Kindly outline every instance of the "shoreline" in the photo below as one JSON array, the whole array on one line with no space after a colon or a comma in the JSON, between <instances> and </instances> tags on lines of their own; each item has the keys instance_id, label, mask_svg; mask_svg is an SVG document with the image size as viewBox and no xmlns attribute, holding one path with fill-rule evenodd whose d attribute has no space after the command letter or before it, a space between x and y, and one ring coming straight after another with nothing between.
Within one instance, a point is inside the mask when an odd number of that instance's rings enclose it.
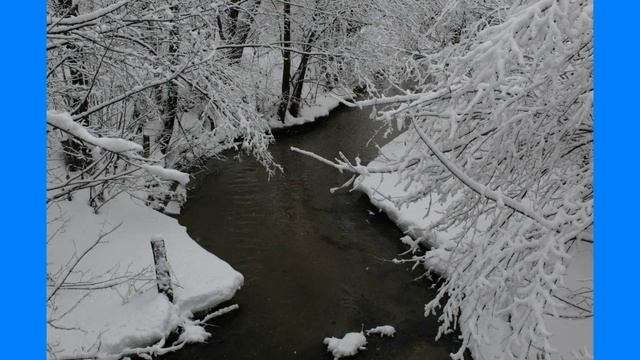
<instances>
[{"instance_id":1,"label":"shoreline","mask_svg":"<svg viewBox=\"0 0 640 360\"><path fill-rule=\"evenodd\" d=\"M449 234L433 231L425 237L429 239L426 243L420 243L414 240L425 235L422 229L439 220L435 214L444 209L452 197L447 198L443 204L435 200L432 204L423 197L405 207L399 208L391 201L393 198L405 195L407 191L396 174L370 174L364 178L361 174L355 181L355 189L366 195L372 205L385 213L407 236L399 239L413 251L418 247L428 246L431 256L425 259L422 264L427 271L432 271L447 278L447 264L451 247L450 234L457 229L452 229ZM551 346L558 351L552 355L552 359L577 358L574 354L578 354L585 349L587 354L593 354L593 318L578 319L556 318L547 314L547 326L551 334ZM509 323L505 320L495 317L491 314L482 314L490 341L486 343L470 343L471 355L477 360L490 360L500 356L497 344L501 339L511 335ZM578 243L574 260L570 265L565 276L566 287L579 287L586 277L592 279L593 269L593 247ZM381 148L381 154L368 164L383 163L384 157L393 158L395 154L399 154L407 147L402 133ZM469 313L470 309L462 307L459 324L464 323L465 314ZM459 326L463 334L472 330ZM425 209L430 208L430 216L425 217Z\"/></svg>"},{"instance_id":2,"label":"shoreline","mask_svg":"<svg viewBox=\"0 0 640 360\"><path fill-rule=\"evenodd\" d=\"M48 265L51 269L63 269L78 253L91 246L91 242L113 227L120 226L85 257L78 266L79 272L91 274L92 281L104 281L145 273L145 280L134 279L103 289L90 291L80 296L77 292L64 291L56 295L55 304L60 310L49 311L49 317L63 316L48 325L48 343L56 343L56 357L98 356L116 356L134 348L149 347L150 352L157 352L162 347L156 347L158 343L172 336L176 329L187 326L194 328L194 314L212 311L231 301L244 282L243 276L223 260L201 247L188 235L186 227L179 224L176 218L178 214L156 211L124 193L115 197L96 215L88 204L88 195L81 191L70 201L65 200L49 209L47 231L52 239L47 245ZM176 297L173 304L164 296L157 293L154 281L146 279L152 271L153 263L149 240L156 234L162 235L165 241ZM269 127L277 132L295 129L313 124L316 120L328 118L331 112L340 106L340 101L325 93L318 104L302 108L300 118L288 117L288 123ZM202 342L210 335L202 328L189 342ZM78 282L87 280L81 276L69 279ZM85 268L82 263L94 266ZM64 315L70 307L74 310Z\"/></svg>"}]
</instances>

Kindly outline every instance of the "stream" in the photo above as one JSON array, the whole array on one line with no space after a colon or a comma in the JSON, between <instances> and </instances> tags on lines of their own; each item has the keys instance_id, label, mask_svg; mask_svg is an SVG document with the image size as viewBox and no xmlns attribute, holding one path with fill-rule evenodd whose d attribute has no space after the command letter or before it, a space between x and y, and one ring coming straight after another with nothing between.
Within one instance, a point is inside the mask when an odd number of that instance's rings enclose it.
<instances>
[{"instance_id":1,"label":"stream","mask_svg":"<svg viewBox=\"0 0 640 360\"><path fill-rule=\"evenodd\" d=\"M240 309L213 320L208 329L212 336L207 343L189 345L177 352L162 356L161 360L234 359L333 359L321 341L328 336L342 337L345 333L382 325L392 325L398 330L394 338L368 337L367 349L356 355L357 359L400 359L445 360L459 347L459 340L453 335L434 341L438 326L435 317L424 318L423 307L436 294L426 279L415 280L423 273L422 269L411 270L409 264L399 265L389 261L407 249L399 240L402 232L361 193L342 190L331 195L329 189L343 184L350 177L317 161L290 151L292 145L333 159L341 150L350 160L358 155L364 164L377 155L376 144L382 145L389 140L382 137L381 124L369 120L370 109L363 110L340 107L327 117L310 124L279 132L270 149L277 163L285 169L269 179L264 168L248 156L209 161L207 174L201 176L178 220L201 246L226 261L245 276L245 285L228 304L237 303Z\"/></svg>"}]
</instances>

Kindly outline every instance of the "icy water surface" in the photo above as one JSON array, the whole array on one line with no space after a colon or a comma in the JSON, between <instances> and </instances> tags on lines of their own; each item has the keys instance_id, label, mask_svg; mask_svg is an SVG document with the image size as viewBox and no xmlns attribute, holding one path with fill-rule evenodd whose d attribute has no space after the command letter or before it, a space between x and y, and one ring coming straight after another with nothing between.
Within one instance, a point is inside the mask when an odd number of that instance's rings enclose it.
<instances>
[{"instance_id":1,"label":"icy water surface","mask_svg":"<svg viewBox=\"0 0 640 360\"><path fill-rule=\"evenodd\" d=\"M242 160L212 161L209 165L211 173L201 178L199 184L193 191L179 220L198 243L229 263L245 276L245 284L232 301L240 305L240 309L213 320L209 330L213 335L207 344L190 345L178 352L161 357L162 360L179 359L331 359L322 338L382 325L393 325L397 331L395 338L368 337L368 349L357 355L357 359L399 359L446 360L459 344L451 337L435 342L437 327L435 317L423 317L424 304L435 295L425 280L414 281L422 273L387 261L405 250L398 239L403 235L386 216L377 212L364 195L342 191L331 195L328 189L341 185L349 176L289 150L292 145L333 159L341 149L348 158L359 156L364 163L376 156L376 142L381 145L385 140L379 135L366 146L381 124L369 120L370 111L341 108L316 123L278 134L271 150L276 161L284 167L284 172L267 179L266 171L255 161L245 156Z\"/></svg>"}]
</instances>

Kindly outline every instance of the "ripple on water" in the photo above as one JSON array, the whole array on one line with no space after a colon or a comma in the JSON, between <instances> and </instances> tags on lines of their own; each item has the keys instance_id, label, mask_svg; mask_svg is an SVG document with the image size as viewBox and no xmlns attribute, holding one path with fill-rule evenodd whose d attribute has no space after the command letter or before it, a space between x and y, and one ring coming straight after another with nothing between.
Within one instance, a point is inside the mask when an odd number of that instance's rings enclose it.
<instances>
[{"instance_id":1,"label":"ripple on water","mask_svg":"<svg viewBox=\"0 0 640 360\"><path fill-rule=\"evenodd\" d=\"M369 110L340 109L332 114L330 119L311 125L313 129L280 135L271 149L276 161L286 170L267 181L267 174L257 162L246 157L241 161L212 161L214 171L202 178L198 187L190 192L190 198L179 220L202 246L228 262L245 276L246 282L232 302L240 304L240 310L216 319L212 338L208 343L191 345L178 352L166 355L161 359L331 359L321 341L325 336L341 336L348 332L388 324L395 326L398 331L394 339L370 337L368 349L357 356L363 359L409 359L446 360L457 345L453 335L435 343L437 325L434 318L424 319L422 306L435 295L426 282L413 280L420 274L388 261L404 250L398 239L402 234L384 215L378 214L363 195L344 192L330 195L329 188L341 185L348 177L320 163L289 151L289 146L296 146L332 158L341 150L348 157L360 156L365 162L376 155L375 143L387 141L377 136L368 148L366 143L380 125L369 120Z\"/></svg>"}]
</instances>

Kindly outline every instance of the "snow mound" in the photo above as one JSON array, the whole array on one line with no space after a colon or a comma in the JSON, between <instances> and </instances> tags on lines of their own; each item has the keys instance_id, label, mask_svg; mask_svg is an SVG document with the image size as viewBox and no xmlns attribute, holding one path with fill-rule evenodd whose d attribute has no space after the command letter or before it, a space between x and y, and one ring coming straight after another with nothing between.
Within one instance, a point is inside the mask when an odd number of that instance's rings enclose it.
<instances>
[{"instance_id":1,"label":"snow mound","mask_svg":"<svg viewBox=\"0 0 640 360\"><path fill-rule=\"evenodd\" d=\"M381 326L378 326L368 330L366 330L366 335L368 336L378 334L382 337L386 336L390 337L394 337L396 331L394 327L389 325L385 325Z\"/></svg>"},{"instance_id":2,"label":"snow mound","mask_svg":"<svg viewBox=\"0 0 640 360\"><path fill-rule=\"evenodd\" d=\"M165 338L177 327L184 328L181 339L186 342L204 341L208 336L205 329L192 321L192 314L212 308L230 299L243 284L243 276L225 262L201 247L187 235L186 229L174 219L149 208L139 201L122 193L103 206L99 214L95 214L89 204L89 191L78 191L72 201L60 201L48 208L48 234L50 239L47 244L48 273L60 274L102 234L110 233L82 259L73 273L69 274L67 282L53 297L48 310L50 322L47 331L48 343L55 346L54 350L56 357L105 357L135 348L153 344ZM153 270L154 265L150 241L161 233L165 243L174 291L174 304L157 292ZM81 291L85 284L94 284L95 290ZM55 284L50 284L50 294Z\"/></svg>"},{"instance_id":3,"label":"snow mound","mask_svg":"<svg viewBox=\"0 0 640 360\"><path fill-rule=\"evenodd\" d=\"M323 343L327 345L327 351L332 353L334 360L338 359L342 357L351 356L357 354L359 350L366 350L365 346L367 342L366 338L362 332L352 332L345 334L343 338L328 337L323 340Z\"/></svg>"}]
</instances>

